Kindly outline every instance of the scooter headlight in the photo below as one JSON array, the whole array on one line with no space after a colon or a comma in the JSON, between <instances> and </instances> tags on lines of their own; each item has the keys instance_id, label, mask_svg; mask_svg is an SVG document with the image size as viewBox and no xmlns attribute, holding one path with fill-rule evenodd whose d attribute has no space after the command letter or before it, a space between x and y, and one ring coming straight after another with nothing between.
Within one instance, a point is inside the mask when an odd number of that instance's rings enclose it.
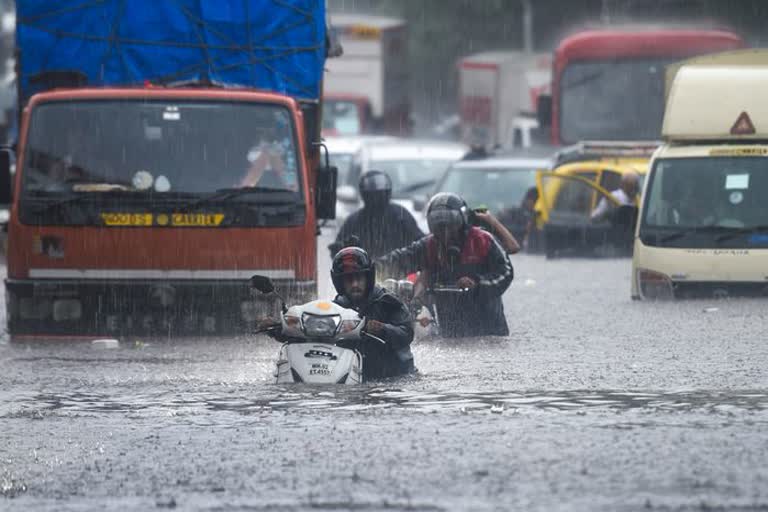
<instances>
[{"instance_id":1,"label":"scooter headlight","mask_svg":"<svg viewBox=\"0 0 768 512\"><path fill-rule=\"evenodd\" d=\"M302 317L303 330L306 336L311 337L332 337L335 335L340 322L340 315L326 316L320 316L308 314L305 313Z\"/></svg>"}]
</instances>

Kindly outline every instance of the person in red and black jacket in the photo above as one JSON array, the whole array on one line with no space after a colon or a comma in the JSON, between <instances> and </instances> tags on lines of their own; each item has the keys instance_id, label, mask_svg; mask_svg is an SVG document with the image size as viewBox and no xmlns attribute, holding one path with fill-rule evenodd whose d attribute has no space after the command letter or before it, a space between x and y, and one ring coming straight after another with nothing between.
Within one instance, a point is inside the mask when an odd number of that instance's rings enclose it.
<instances>
[{"instance_id":1,"label":"person in red and black jacket","mask_svg":"<svg viewBox=\"0 0 768 512\"><path fill-rule=\"evenodd\" d=\"M513 268L507 256L493 235L479 228L470 225L468 207L462 198L452 193L440 193L433 197L427 208L427 220L431 233L408 246L391 252L377 260L387 273L394 275L403 275L419 271L428 291L447 286L467 289L467 293L432 293L441 333L444 337L460 337L493 335L504 336L509 334L501 297L513 280Z\"/></svg>"}]
</instances>

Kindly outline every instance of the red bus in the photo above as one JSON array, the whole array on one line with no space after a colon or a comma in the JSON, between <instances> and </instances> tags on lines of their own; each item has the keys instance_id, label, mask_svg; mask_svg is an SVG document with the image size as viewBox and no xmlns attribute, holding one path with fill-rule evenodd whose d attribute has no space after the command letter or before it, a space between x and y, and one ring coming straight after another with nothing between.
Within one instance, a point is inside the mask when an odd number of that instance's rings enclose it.
<instances>
[{"instance_id":1,"label":"red bus","mask_svg":"<svg viewBox=\"0 0 768 512\"><path fill-rule=\"evenodd\" d=\"M617 29L586 30L562 40L553 54L552 96L539 105L539 119L543 126L551 124L551 138L554 145L572 144L584 140L659 140L664 109L664 88L665 66L690 57L746 47L740 35L722 30L652 28L642 29Z\"/></svg>"}]
</instances>

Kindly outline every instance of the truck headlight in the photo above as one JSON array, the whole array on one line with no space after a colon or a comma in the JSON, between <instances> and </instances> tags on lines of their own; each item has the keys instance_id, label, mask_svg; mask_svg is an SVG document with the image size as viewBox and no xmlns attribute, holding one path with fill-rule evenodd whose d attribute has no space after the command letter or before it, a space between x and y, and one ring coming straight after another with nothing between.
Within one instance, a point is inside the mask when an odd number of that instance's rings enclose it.
<instances>
[{"instance_id":1,"label":"truck headlight","mask_svg":"<svg viewBox=\"0 0 768 512\"><path fill-rule=\"evenodd\" d=\"M340 315L326 316L320 316L308 314L305 313L302 317L303 330L306 336L311 337L333 337L336 333L337 328L340 321Z\"/></svg>"},{"instance_id":2,"label":"truck headlight","mask_svg":"<svg viewBox=\"0 0 768 512\"><path fill-rule=\"evenodd\" d=\"M54 321L79 320L82 316L82 305L80 300L76 299L58 299L53 301L53 317Z\"/></svg>"},{"instance_id":3,"label":"truck headlight","mask_svg":"<svg viewBox=\"0 0 768 512\"><path fill-rule=\"evenodd\" d=\"M48 318L52 315L52 301L48 299L41 299L34 297L22 297L19 301L19 315L22 320L42 320Z\"/></svg>"},{"instance_id":4,"label":"truck headlight","mask_svg":"<svg viewBox=\"0 0 768 512\"><path fill-rule=\"evenodd\" d=\"M652 300L670 300L674 298L674 293L672 280L665 274L645 269L638 269L636 273L636 277L639 291L642 298Z\"/></svg>"}]
</instances>

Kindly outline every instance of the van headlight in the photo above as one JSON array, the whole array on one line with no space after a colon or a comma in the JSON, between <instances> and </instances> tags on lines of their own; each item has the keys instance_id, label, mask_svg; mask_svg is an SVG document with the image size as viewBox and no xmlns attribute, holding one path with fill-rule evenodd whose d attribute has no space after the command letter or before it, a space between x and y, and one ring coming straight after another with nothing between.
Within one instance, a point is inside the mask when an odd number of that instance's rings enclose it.
<instances>
[{"instance_id":1,"label":"van headlight","mask_svg":"<svg viewBox=\"0 0 768 512\"><path fill-rule=\"evenodd\" d=\"M337 328L340 322L340 315L326 316L318 316L305 313L302 317L303 331L306 336L311 337L333 337L336 333Z\"/></svg>"},{"instance_id":2,"label":"van headlight","mask_svg":"<svg viewBox=\"0 0 768 512\"><path fill-rule=\"evenodd\" d=\"M672 280L665 274L645 269L639 269L635 272L639 291L642 298L652 300L669 300L674 299L674 293Z\"/></svg>"}]
</instances>

